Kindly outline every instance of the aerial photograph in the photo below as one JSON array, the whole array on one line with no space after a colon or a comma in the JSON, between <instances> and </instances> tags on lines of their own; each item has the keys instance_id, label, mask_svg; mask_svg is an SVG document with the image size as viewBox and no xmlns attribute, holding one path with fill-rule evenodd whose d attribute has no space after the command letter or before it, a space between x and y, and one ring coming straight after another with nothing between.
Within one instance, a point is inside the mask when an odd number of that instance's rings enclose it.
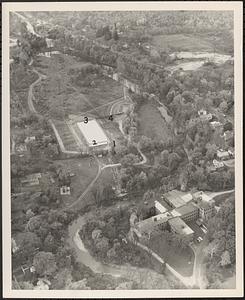
<instances>
[{"instance_id":1,"label":"aerial photograph","mask_svg":"<svg viewBox=\"0 0 245 300\"><path fill-rule=\"evenodd\" d=\"M13 290L131 290L236 289L235 167L234 84L234 13L219 6L221 10L70 11L13 11L9 13L10 139L11 189L11 276Z\"/></svg>"}]
</instances>

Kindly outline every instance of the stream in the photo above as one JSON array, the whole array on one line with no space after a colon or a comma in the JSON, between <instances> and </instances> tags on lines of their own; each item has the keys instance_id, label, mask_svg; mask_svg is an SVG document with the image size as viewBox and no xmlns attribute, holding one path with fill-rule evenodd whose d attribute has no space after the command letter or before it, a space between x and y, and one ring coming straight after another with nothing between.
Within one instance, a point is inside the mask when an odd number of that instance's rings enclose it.
<instances>
[{"instance_id":1,"label":"stream","mask_svg":"<svg viewBox=\"0 0 245 300\"><path fill-rule=\"evenodd\" d=\"M77 261L81 262L92 270L93 272L98 273L107 274L116 277L123 277L127 280L135 280L139 283L143 282L142 281L142 276L146 277L145 278L144 285L146 289L152 289L152 287L147 287L151 281L155 288L164 288L164 279L166 279L166 275L160 274L150 269L144 268L135 267L129 264L122 265L108 264L103 263L98 261L89 253L80 237L79 232L86 222L87 218L91 216L91 213L87 213L82 216L78 217L68 228L68 237L66 241L72 249L74 249L77 257ZM118 73L113 72L112 78L117 81L122 81L123 85L137 94L141 94L142 93L139 86L135 84L124 78L119 79ZM30 23L25 17L17 13L14 13L27 23L28 30L34 34L38 35L34 30L33 26ZM149 279L154 278L154 281ZM49 40L48 43L52 43Z\"/></svg>"},{"instance_id":2,"label":"stream","mask_svg":"<svg viewBox=\"0 0 245 300\"><path fill-rule=\"evenodd\" d=\"M86 215L78 217L68 228L68 233L69 237L68 237L67 241L71 248L75 250L77 256L77 260L81 262L92 270L93 272L98 273L108 274L113 276L118 277L125 275L125 271L123 267L119 266L113 266L107 265L98 261L92 256L90 254L86 248L85 247L79 235L79 232L84 224L86 223Z\"/></svg>"}]
</instances>

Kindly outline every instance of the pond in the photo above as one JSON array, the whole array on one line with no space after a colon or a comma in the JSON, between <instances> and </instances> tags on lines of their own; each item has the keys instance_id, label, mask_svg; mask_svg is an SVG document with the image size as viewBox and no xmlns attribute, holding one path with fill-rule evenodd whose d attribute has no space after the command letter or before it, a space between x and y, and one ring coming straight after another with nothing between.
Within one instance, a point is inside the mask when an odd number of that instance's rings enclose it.
<instances>
[{"instance_id":1,"label":"pond","mask_svg":"<svg viewBox=\"0 0 245 300\"><path fill-rule=\"evenodd\" d=\"M176 59L176 65L170 66L167 69L172 72L177 71L175 70L181 69L184 71L188 71L195 70L201 67L204 63L209 61L217 64L221 64L226 62L227 60L231 60L233 56L229 55L222 54L210 52L187 52L181 51L183 52L175 52L171 54L170 55L171 58ZM193 61L181 62L181 59L189 59L189 60L193 59Z\"/></svg>"}]
</instances>

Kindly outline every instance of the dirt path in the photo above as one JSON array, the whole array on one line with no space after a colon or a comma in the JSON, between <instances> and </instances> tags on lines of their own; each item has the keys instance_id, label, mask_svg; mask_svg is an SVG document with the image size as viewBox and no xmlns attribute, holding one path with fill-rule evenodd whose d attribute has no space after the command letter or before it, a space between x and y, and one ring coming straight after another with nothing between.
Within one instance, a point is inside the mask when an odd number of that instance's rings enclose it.
<instances>
[{"instance_id":1,"label":"dirt path","mask_svg":"<svg viewBox=\"0 0 245 300\"><path fill-rule=\"evenodd\" d=\"M234 190L236 189L232 189L232 190L217 192L206 192L206 194L207 194L212 198L213 198L220 195L228 194L236 191Z\"/></svg>"}]
</instances>

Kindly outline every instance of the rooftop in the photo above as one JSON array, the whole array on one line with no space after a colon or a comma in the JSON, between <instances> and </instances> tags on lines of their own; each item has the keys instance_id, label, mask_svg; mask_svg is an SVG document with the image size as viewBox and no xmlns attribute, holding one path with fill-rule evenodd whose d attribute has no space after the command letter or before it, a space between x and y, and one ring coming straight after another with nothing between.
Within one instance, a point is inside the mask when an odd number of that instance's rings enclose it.
<instances>
[{"instance_id":1,"label":"rooftop","mask_svg":"<svg viewBox=\"0 0 245 300\"><path fill-rule=\"evenodd\" d=\"M182 216L193 212L197 210L198 208L191 203L189 203L187 204L175 209L175 211L176 211Z\"/></svg>"},{"instance_id":2,"label":"rooftop","mask_svg":"<svg viewBox=\"0 0 245 300\"><path fill-rule=\"evenodd\" d=\"M229 152L227 151L221 150L217 150L217 157L220 158L229 157Z\"/></svg>"},{"instance_id":3,"label":"rooftop","mask_svg":"<svg viewBox=\"0 0 245 300\"><path fill-rule=\"evenodd\" d=\"M35 174L31 174L24 177L21 181L22 184L34 185L38 185L39 184L39 180L41 177L42 176L41 173L33 173Z\"/></svg>"},{"instance_id":4,"label":"rooftop","mask_svg":"<svg viewBox=\"0 0 245 300\"><path fill-rule=\"evenodd\" d=\"M186 194L180 197L187 203L190 202L193 198L193 196L189 193L187 194Z\"/></svg>"},{"instance_id":5,"label":"rooftop","mask_svg":"<svg viewBox=\"0 0 245 300\"><path fill-rule=\"evenodd\" d=\"M169 210L165 207L164 202L165 201L158 200L156 201L155 202L155 208L159 211L161 212L159 213L164 213Z\"/></svg>"},{"instance_id":6,"label":"rooftop","mask_svg":"<svg viewBox=\"0 0 245 300\"><path fill-rule=\"evenodd\" d=\"M152 231L156 225L162 224L168 221L172 216L170 213L166 212L167 213L160 214L144 220L137 223L136 227L142 232Z\"/></svg>"},{"instance_id":7,"label":"rooftop","mask_svg":"<svg viewBox=\"0 0 245 300\"><path fill-rule=\"evenodd\" d=\"M108 139L103 130L99 124L96 120L88 120L88 122L86 123L82 122L78 122L77 124L81 132L85 138L89 146L95 146L108 144Z\"/></svg>"},{"instance_id":8,"label":"rooftop","mask_svg":"<svg viewBox=\"0 0 245 300\"><path fill-rule=\"evenodd\" d=\"M181 206L187 203L182 199L182 198L179 193L175 190L171 190L173 191L169 191L169 192L164 194L163 197L164 197L176 208Z\"/></svg>"},{"instance_id":9,"label":"rooftop","mask_svg":"<svg viewBox=\"0 0 245 300\"><path fill-rule=\"evenodd\" d=\"M180 234L189 235L194 233L194 232L180 217L177 217L170 219L169 222L170 225L176 233Z\"/></svg>"},{"instance_id":10,"label":"rooftop","mask_svg":"<svg viewBox=\"0 0 245 300\"><path fill-rule=\"evenodd\" d=\"M213 199L205 193L201 191L199 191L195 193L194 196L195 198L199 198L204 201L207 202L211 201Z\"/></svg>"},{"instance_id":11,"label":"rooftop","mask_svg":"<svg viewBox=\"0 0 245 300\"><path fill-rule=\"evenodd\" d=\"M214 200L213 200L209 202L203 201L198 202L197 206L200 208L207 209L212 207L214 203Z\"/></svg>"}]
</instances>

